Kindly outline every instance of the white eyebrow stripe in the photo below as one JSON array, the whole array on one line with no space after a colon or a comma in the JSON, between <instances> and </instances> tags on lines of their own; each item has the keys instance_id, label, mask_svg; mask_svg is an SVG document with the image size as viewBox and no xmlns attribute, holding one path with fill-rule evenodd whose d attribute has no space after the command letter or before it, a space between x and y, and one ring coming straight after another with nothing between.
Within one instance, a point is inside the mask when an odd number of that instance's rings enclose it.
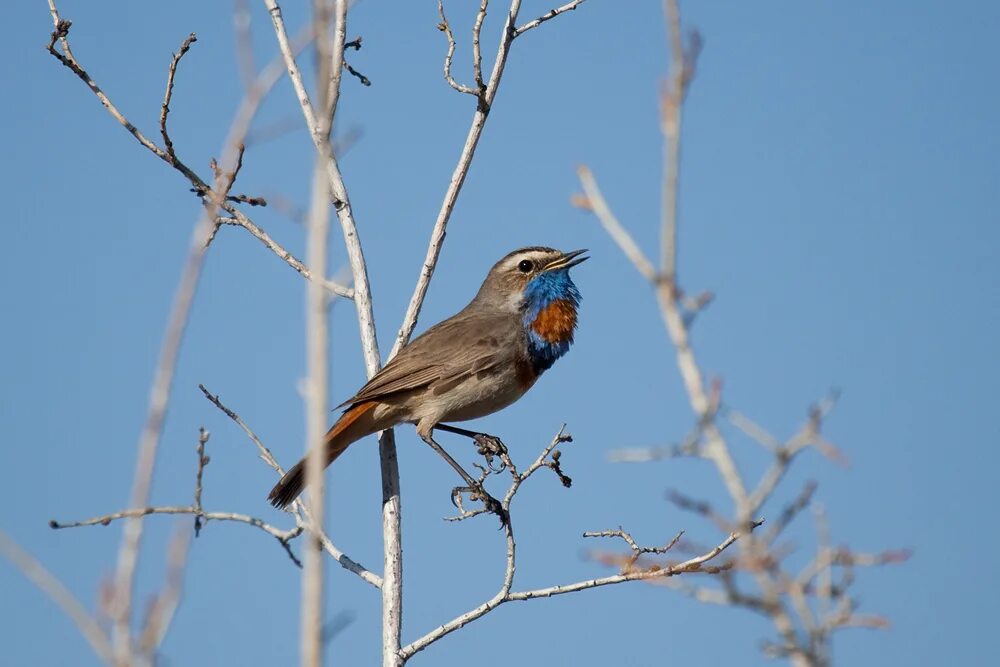
<instances>
[{"instance_id":1,"label":"white eyebrow stripe","mask_svg":"<svg viewBox=\"0 0 1000 667\"><path fill-rule=\"evenodd\" d=\"M541 262L550 258L552 254L547 252L535 250L529 250L508 257L503 266L506 268L511 268L516 267L519 262L525 259L529 259L536 262Z\"/></svg>"}]
</instances>

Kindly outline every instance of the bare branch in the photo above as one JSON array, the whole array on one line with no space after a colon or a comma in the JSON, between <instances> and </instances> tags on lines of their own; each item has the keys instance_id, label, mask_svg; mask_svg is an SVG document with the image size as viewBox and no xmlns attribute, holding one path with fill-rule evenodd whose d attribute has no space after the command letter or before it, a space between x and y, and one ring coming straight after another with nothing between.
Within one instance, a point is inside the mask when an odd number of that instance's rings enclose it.
<instances>
[{"instance_id":1,"label":"bare branch","mask_svg":"<svg viewBox=\"0 0 1000 667\"><path fill-rule=\"evenodd\" d=\"M806 422L796 434L785 443L774 448L774 460L762 477L757 486L747 501L750 513L755 512L767 501L785 475L794 458L804 449L813 445L835 460L844 460L834 446L821 438L820 433L823 418L832 410L836 401L835 392L810 408ZM773 438L766 436L769 443Z\"/></svg>"},{"instance_id":2,"label":"bare branch","mask_svg":"<svg viewBox=\"0 0 1000 667\"><path fill-rule=\"evenodd\" d=\"M160 127L167 155L172 163L176 160L175 148L170 138L167 127L167 120L170 109L169 105L172 97L176 70L180 61L197 39L195 33L190 33L183 41L177 53L173 55L168 71L167 83L163 102L161 106L160 119Z\"/></svg>"},{"instance_id":3,"label":"bare branch","mask_svg":"<svg viewBox=\"0 0 1000 667\"><path fill-rule=\"evenodd\" d=\"M735 426L746 435L754 440L773 453L776 453L783 446L780 440L774 436L764 428L739 411L726 409L725 412L725 417Z\"/></svg>"},{"instance_id":4,"label":"bare branch","mask_svg":"<svg viewBox=\"0 0 1000 667\"><path fill-rule=\"evenodd\" d=\"M542 24L547 21L552 19L565 12L574 10L586 0L574 0L554 9L541 16L518 27L515 31L515 37Z\"/></svg>"},{"instance_id":5,"label":"bare branch","mask_svg":"<svg viewBox=\"0 0 1000 667\"><path fill-rule=\"evenodd\" d=\"M183 587L184 575L190 543L190 533L185 530L177 530L168 547L166 580L162 591L154 600L139 638L138 650L152 658L154 652L162 643L170 626L180 601Z\"/></svg>"},{"instance_id":6,"label":"bare branch","mask_svg":"<svg viewBox=\"0 0 1000 667\"><path fill-rule=\"evenodd\" d=\"M209 432L203 427L199 429L199 436L198 445L196 451L198 459L194 495L194 508L200 513L202 509L203 475L204 468L210 461L210 457L205 455L205 446L210 436ZM195 537L199 536L202 526L201 516L196 516L194 525Z\"/></svg>"},{"instance_id":7,"label":"bare branch","mask_svg":"<svg viewBox=\"0 0 1000 667\"><path fill-rule=\"evenodd\" d=\"M737 533L731 533L725 540L707 552L675 565L659 566L646 570L637 570L616 575L543 588L521 591L516 591L497 597L441 626L401 649L400 655L404 660L446 635L483 616L496 607L511 601L523 601L572 593L594 588L628 582L663 578L704 571L704 566L733 544L741 535Z\"/></svg>"},{"instance_id":8,"label":"bare branch","mask_svg":"<svg viewBox=\"0 0 1000 667\"><path fill-rule=\"evenodd\" d=\"M631 569L640 554L665 554L677 545L682 533L678 534L663 546L645 547L638 545L630 534L621 529L610 531L584 533L584 537L618 537L626 541L633 551L628 570L618 575L545 588L516 592L512 591L514 574L516 567L516 544L513 531L513 519L504 524L507 546L507 555L503 582L498 592L486 602L446 623L400 649L398 656L404 662L431 644L507 602L547 597L630 581L655 579L696 572L718 572L721 568L710 568L706 565L740 537L740 533L733 532L718 546L679 564L657 564L645 569ZM503 450L499 455L511 477L512 482L502 502L503 507L509 517L511 504L521 485L538 470L545 467L552 468L560 478L564 477L558 466L560 455L556 448L560 443L572 441L564 426L522 474ZM463 513L459 518L468 518L487 512L481 509ZM482 481L494 471L487 467L482 467ZM760 522L749 525L749 530L756 528Z\"/></svg>"},{"instance_id":9,"label":"bare branch","mask_svg":"<svg viewBox=\"0 0 1000 667\"><path fill-rule=\"evenodd\" d=\"M270 451L253 431L237 413L223 404L217 395L213 395L202 385L198 385L206 398L238 425L256 446L261 459L277 473L280 478L285 472ZM325 533L321 535L323 549L329 554L345 569L357 575L363 580L377 588L381 588L383 584L382 578L350 558L336 547ZM296 518L295 534L289 538L296 537L303 531L304 527L310 520L308 510L300 501L295 501L293 514ZM287 547L287 539L283 544ZM292 532L286 530L286 535Z\"/></svg>"},{"instance_id":10,"label":"bare branch","mask_svg":"<svg viewBox=\"0 0 1000 667\"><path fill-rule=\"evenodd\" d=\"M777 519L771 523L763 540L767 543L772 543L787 527L811 502L817 488L816 481L809 481L804 486L798 496L786 505Z\"/></svg>"},{"instance_id":11,"label":"bare branch","mask_svg":"<svg viewBox=\"0 0 1000 667\"><path fill-rule=\"evenodd\" d=\"M517 33L516 26L522 0L512 0L503 27L494 66L488 81L478 94L478 104L460 156L452 175L432 231L426 255L414 290L391 352L390 359L408 342L416 325L444 241L446 229L459 194L466 178L487 118L493 103L503 75L512 43ZM485 13L485 2L478 11Z\"/></svg>"},{"instance_id":12,"label":"bare branch","mask_svg":"<svg viewBox=\"0 0 1000 667\"><path fill-rule=\"evenodd\" d=\"M306 323L307 374L304 395L306 405L305 474L309 490L309 521L301 588L302 594L300 638L300 651L304 667L320 667L323 662L325 563L321 550L325 513L325 476L326 458L324 435L327 429L329 370L327 307L327 293L318 285L311 282L307 284ZM320 275L326 276L330 191L324 167L333 159L330 136L338 103L343 70L347 4L345 0L336 0L332 17L326 0L313 0L313 22L316 35L318 107L321 113L318 119L316 151L307 239L309 264ZM328 37L331 20L333 24L333 40Z\"/></svg>"},{"instance_id":13,"label":"bare branch","mask_svg":"<svg viewBox=\"0 0 1000 667\"><path fill-rule=\"evenodd\" d=\"M457 82L451 72L452 61L456 47L456 42L450 25L445 14L443 0L438 0L438 8L441 21L437 26L439 30L445 34L448 41L448 49L444 61L443 71L445 79L450 86L458 92L473 95L479 95L479 90ZM475 41L476 47L478 49L478 40Z\"/></svg>"},{"instance_id":14,"label":"bare branch","mask_svg":"<svg viewBox=\"0 0 1000 667\"><path fill-rule=\"evenodd\" d=\"M316 276L307 266L270 237L266 232L245 216L236 217L221 217L217 219L217 223L241 227L247 231L292 268L308 280L319 282L329 293L348 299L354 299L354 290L324 277Z\"/></svg>"},{"instance_id":15,"label":"bare branch","mask_svg":"<svg viewBox=\"0 0 1000 667\"><path fill-rule=\"evenodd\" d=\"M255 78L256 69L253 48L251 27L252 15L248 0L235 0L233 19L234 25L236 58L241 81L245 89L250 87Z\"/></svg>"},{"instance_id":16,"label":"bare branch","mask_svg":"<svg viewBox=\"0 0 1000 667\"><path fill-rule=\"evenodd\" d=\"M401 588L402 569L399 482L398 465L392 429L382 432L379 440L383 495L384 574L379 583L383 596L383 656L389 665L398 648L401 623ZM331 191L343 233L354 282L354 301L357 313L362 349L367 374L370 378L380 369L381 363L375 327L367 269L359 234L336 155L332 155L326 166ZM263 0L270 15L283 60L308 128L318 151L323 140L316 122L316 117L289 42L280 7L276 0Z\"/></svg>"},{"instance_id":17,"label":"bare branch","mask_svg":"<svg viewBox=\"0 0 1000 667\"><path fill-rule=\"evenodd\" d=\"M114 653L105 632L97 621L64 585L35 558L25 551L5 533L0 530L0 554L5 558L41 591L49 597L72 621L100 659L110 665L114 663Z\"/></svg>"},{"instance_id":18,"label":"bare branch","mask_svg":"<svg viewBox=\"0 0 1000 667\"><path fill-rule=\"evenodd\" d=\"M593 211L599 221L609 235L644 278L651 283L656 283L658 274L655 268L627 231L621 224L611 210L603 196L589 168L582 165L576 170L585 194L584 198L576 200L576 206Z\"/></svg>"},{"instance_id":19,"label":"bare branch","mask_svg":"<svg viewBox=\"0 0 1000 667\"><path fill-rule=\"evenodd\" d=\"M617 537L625 541L634 554L636 560L641 554L665 554L675 547L685 532L683 531L678 532L665 546L659 547L648 547L637 544L633 537L621 527L616 530L590 531L583 533L583 538L606 538Z\"/></svg>"},{"instance_id":20,"label":"bare branch","mask_svg":"<svg viewBox=\"0 0 1000 667\"><path fill-rule=\"evenodd\" d=\"M489 0L481 0L480 7L476 15L472 30L473 69L476 88L476 94L480 94L485 90L485 86L482 75L482 59L480 43L480 38L482 26L486 16Z\"/></svg>"}]
</instances>

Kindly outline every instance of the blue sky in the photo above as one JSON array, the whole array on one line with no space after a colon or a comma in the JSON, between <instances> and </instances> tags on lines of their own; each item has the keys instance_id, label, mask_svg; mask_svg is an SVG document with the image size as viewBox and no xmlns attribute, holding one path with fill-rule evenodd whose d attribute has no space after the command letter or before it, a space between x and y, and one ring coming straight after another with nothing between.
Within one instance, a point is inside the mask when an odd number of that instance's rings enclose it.
<instances>
[{"instance_id":1,"label":"blue sky","mask_svg":"<svg viewBox=\"0 0 1000 667\"><path fill-rule=\"evenodd\" d=\"M994 397L1000 312L997 97L1000 5L959 2L685 3L685 16L707 41L686 111L681 197L680 270L684 287L718 295L693 332L705 371L725 379L725 401L782 435L793 433L811 402L836 385L844 394L826 429L853 462L845 471L808 452L797 464L779 500L815 478L836 539L862 549L913 547L916 556L902 567L863 573L856 589L864 610L888 615L888 632L846 631L834 645L840 664L974 664L989 647L998 583L990 564L999 545L991 524L999 436ZM625 526L649 544L683 529L701 542L719 539L714 529L664 503L664 490L672 487L727 507L709 468L688 460L627 467L606 462L613 447L671 442L690 430L690 412L652 296L592 218L569 205L577 163L590 164L622 222L655 255L661 170L655 94L667 58L659 3L592 1L517 41L468 183L455 212L419 330L462 307L496 258L523 244L591 249L593 259L574 272L584 299L577 345L519 404L478 424L504 437L518 461L529 461L564 421L576 438L562 460L576 484L568 491L544 476L524 488L515 507L520 549L518 587L549 585L607 573L582 555L581 531ZM51 25L44 1L10 6L0 68L7 97L0 109L5 253L0 294L0 438L5 454L0 526L41 559L89 606L114 564L119 527L52 532L46 521L98 515L125 506L156 351L198 204L185 181L136 145L78 81L43 50ZM204 505L286 521L263 502L273 478L238 431L196 389L202 382L240 413L286 464L302 451L303 408L295 386L304 373L303 282L241 229L224 229L212 249L181 359L153 493L156 503L190 502L198 426L211 429ZM447 88L440 71L445 46L434 3L363 1L352 14L349 34L365 37L352 62L374 82L369 89L347 80L338 122L363 134L342 162L368 256L382 347L388 350L419 270L429 230L468 127L474 101ZM416 657L420 664L508 664L515 650L531 663L647 665L656 663L765 664L755 647L771 628L746 612L705 607L658 588L631 585L502 608ZM229 3L65 2L75 53L131 119L153 137L169 55L191 30L200 38L181 66L173 109L173 137L183 158L203 172L217 153L239 95ZM212 524L193 545L183 605L163 651L170 664L288 664L296 657L299 574L271 539L245 526ZM453 475L407 428L399 436L404 510L405 642L491 596L501 578L502 537L490 520L445 524ZM72 625L11 568L0 564L5 665L95 664ZM377 447L366 441L353 447L328 474L331 535L356 559L374 568L381 560ZM250 147L238 190L305 203L313 151L304 131ZM378 598L353 575L330 571L328 613L351 612L357 620L329 648L332 663L374 664L378 649ZM353 308L344 303L332 315L332 399L338 403L364 381ZM151 519L140 577L140 600L157 590L172 519ZM301 257L303 229L272 207L253 211L254 219ZM264 108L258 127L302 120L285 81ZM276 52L265 13L253 2L257 61L266 62ZM448 13L465 48L471 12L452 1ZM736 458L751 478L759 475L760 457L744 442ZM499 4L484 32L484 52L493 56ZM550 3L525 0L525 17L544 13ZM791 536L805 547L812 532L806 521ZM285 15L298 26L304 11L290 2ZM334 242L333 263L344 263L342 246ZM464 52L455 71L468 74Z\"/></svg>"}]
</instances>

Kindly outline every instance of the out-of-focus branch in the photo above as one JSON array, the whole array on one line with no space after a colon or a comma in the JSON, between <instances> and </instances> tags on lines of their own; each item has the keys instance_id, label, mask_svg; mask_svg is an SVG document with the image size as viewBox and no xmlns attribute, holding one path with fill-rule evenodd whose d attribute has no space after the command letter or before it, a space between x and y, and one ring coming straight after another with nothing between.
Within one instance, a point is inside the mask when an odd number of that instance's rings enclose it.
<instances>
[{"instance_id":1,"label":"out-of-focus branch","mask_svg":"<svg viewBox=\"0 0 1000 667\"><path fill-rule=\"evenodd\" d=\"M832 410L836 403L837 393L832 393L810 409L808 419L798 432L786 442L775 447L773 451L774 459L747 501L749 512L757 512L770 497L784 476L797 455L807 447L813 446L830 458L839 462L845 462L844 458L832 444L823 439L820 433L824 417ZM777 440L767 434L760 428L752 430L766 442L773 443ZM748 420L743 419L744 425Z\"/></svg>"},{"instance_id":2,"label":"out-of-focus branch","mask_svg":"<svg viewBox=\"0 0 1000 667\"><path fill-rule=\"evenodd\" d=\"M671 56L669 73L661 91L661 130L664 138L660 254L660 268L655 266L614 215L587 167L578 170L584 194L574 196L572 204L593 212L612 239L652 287L677 358L678 366L696 422L695 428L678 446L623 450L616 453L615 460L641 461L694 455L712 461L733 503L734 519L726 518L708 505L674 492L669 498L680 507L704 517L723 529L742 530L757 523L756 516L775 492L799 452L811 447L838 463L844 460L838 449L820 435L822 420L834 404L834 395L813 407L805 425L787 441L780 440L743 414L722 405L720 381L707 382L691 345L690 330L696 315L712 300L709 291L690 299L679 287L677 265L678 196L683 103L695 73L702 41L696 31L684 38L678 0L663 0ZM730 569L717 578L722 587L692 586L686 582L658 581L704 602L740 606L770 618L779 641L768 645L767 654L788 658L795 667L828 666L831 632L845 626L881 627L885 619L857 615L847 589L853 579L850 565L855 559L846 548L842 560L835 556L824 523L819 532L819 549L812 563L795 577L781 567L787 552L776 541L790 523L811 503L816 486L810 482L793 500L788 502L763 537L753 533L740 543L739 554L728 562ZM730 448L717 421L720 415L766 450L773 459L751 492L736 466ZM635 564L642 555L628 539L632 554L605 560L609 562ZM737 586L736 573L746 574L759 590L749 594ZM836 582L832 567L842 561L843 575Z\"/></svg>"},{"instance_id":3,"label":"out-of-focus branch","mask_svg":"<svg viewBox=\"0 0 1000 667\"><path fill-rule=\"evenodd\" d=\"M383 496L383 542L384 568L381 587L383 600L383 665L396 665L401 625L402 593L401 509L398 464L393 431L389 429L379 437ZM354 282L354 301L358 318L362 351L367 374L370 378L380 369L381 364L373 312L367 266L352 209L336 155L332 155L327 162L329 186L341 226ZM280 6L276 0L263 0L271 17L277 42L309 131L318 150L322 143L322 136L317 125L315 113L290 46Z\"/></svg>"},{"instance_id":4,"label":"out-of-focus branch","mask_svg":"<svg viewBox=\"0 0 1000 667\"><path fill-rule=\"evenodd\" d=\"M60 17L53 1L50 6L55 26L48 47L49 52L88 86L108 111L141 145L182 174L193 185L192 190L202 196L207 196L213 188L178 157L171 141L166 149L161 149L140 130L129 121L74 57L69 46L68 36L71 22ZM249 87L238 109L228 139L245 137L262 101L285 72L285 67L280 59L266 66ZM243 227L304 277L313 280L313 273L241 211L231 206L229 202L240 202L258 206L261 199L243 196L232 196L228 194L219 206L233 217L217 219L219 224L229 224ZM195 40L189 36L181 46L188 46L173 57L168 75L168 85L161 111L161 133L169 140L166 124L174 77L179 60ZM324 284L329 291L344 298L353 298L353 289L325 280ZM294 53L301 51L310 40L298 35L288 48ZM55 48L58 41L62 50Z\"/></svg>"},{"instance_id":5,"label":"out-of-focus branch","mask_svg":"<svg viewBox=\"0 0 1000 667\"><path fill-rule=\"evenodd\" d=\"M255 446L261 459L281 477L285 472L269 450L255 433L237 413L222 403L218 395L211 394L202 384L198 386L207 399L235 423L239 426ZM357 575L363 580L377 588L382 588L382 578L350 558L336 547L325 533L322 537L322 546L343 568ZM302 532L303 528L310 520L310 513L301 500L296 500L291 511L296 519L296 536Z\"/></svg>"},{"instance_id":6,"label":"out-of-focus branch","mask_svg":"<svg viewBox=\"0 0 1000 667\"><path fill-rule=\"evenodd\" d=\"M168 548L166 580L162 591L153 601L148 611L147 616L138 640L138 649L141 655L148 656L149 662L155 664L155 651L162 644L180 602L190 542L190 531L178 529L171 540Z\"/></svg>"},{"instance_id":7,"label":"out-of-focus branch","mask_svg":"<svg viewBox=\"0 0 1000 667\"><path fill-rule=\"evenodd\" d=\"M195 228L170 315L152 386L146 422L139 443L139 453L131 494L132 507L146 507L159 442L171 390L174 371L183 335L199 280L205 253L215 234L219 209L224 210L238 220L246 217L229 203L230 193L242 164L244 145L243 140L264 96L277 79L281 70L271 70L270 79L262 78L258 87L252 87L236 114L223 147L223 158L218 165L213 159L214 183L210 186L179 159L166 127L177 65L196 38L192 35L188 37L172 60L168 71L166 91L160 111L160 127L166 148L159 148L122 114L73 55L68 38L71 23L61 17L53 0L48 0L54 28L48 47L49 52L86 84L113 116L142 145L185 176L202 199L205 209ZM131 664L133 660L149 660L146 649L135 645L131 630L134 582L143 531L142 515L126 517L112 592L109 613L113 623L113 645L116 663ZM159 627L145 638L162 636L167 627ZM161 620L170 618L172 613L159 615Z\"/></svg>"},{"instance_id":8,"label":"out-of-focus branch","mask_svg":"<svg viewBox=\"0 0 1000 667\"><path fill-rule=\"evenodd\" d=\"M304 533L305 526L311 521L309 511L301 501L297 501L290 512L295 519L296 525L288 529L282 529L261 519L243 513L205 510L197 501L191 505L156 506L127 509L79 521L63 522L53 520L48 523L52 529L60 529L104 525L123 519L163 514L168 515L190 515L202 521L204 525L212 521L225 521L245 524L258 529L276 539L294 564L301 567L300 561L291 550L291 543ZM203 385L198 385L206 398L238 426L254 444L261 459L281 477L285 472L262 441L238 414L224 404L218 396L210 393ZM376 588L381 588L382 578L353 560L336 547L324 532L321 536L321 547L344 568ZM205 463L200 463L200 469L196 473L196 486L199 473L203 471Z\"/></svg>"},{"instance_id":9,"label":"out-of-focus branch","mask_svg":"<svg viewBox=\"0 0 1000 667\"><path fill-rule=\"evenodd\" d=\"M83 637L91 646L98 657L109 665L114 664L114 652L106 634L100 623L83 606L65 586L35 558L25 551L12 539L0 530L0 556L4 557L41 591L49 597L70 619L77 627Z\"/></svg>"},{"instance_id":10,"label":"out-of-focus branch","mask_svg":"<svg viewBox=\"0 0 1000 667\"><path fill-rule=\"evenodd\" d=\"M621 224L607 203L590 169L584 165L580 165L577 170L578 176L585 195L574 197L573 203L578 207L593 212L605 230L626 256L633 264L638 272L649 282L654 283L658 280L657 270L629 233Z\"/></svg>"},{"instance_id":11,"label":"out-of-focus branch","mask_svg":"<svg viewBox=\"0 0 1000 667\"><path fill-rule=\"evenodd\" d=\"M246 88L252 85L256 70L251 27L252 17L248 0L235 0L233 18L235 41L236 58L242 84Z\"/></svg>"},{"instance_id":12,"label":"out-of-focus branch","mask_svg":"<svg viewBox=\"0 0 1000 667\"><path fill-rule=\"evenodd\" d=\"M319 667L323 664L325 581L325 560L322 554L322 536L324 532L326 455L324 437L327 427L329 370L328 305L325 290L311 281L307 284L306 331L307 350L305 475L309 489L309 510L312 518L307 525L309 532L304 558L300 638L302 663L306 667ZM316 35L318 109L316 150L311 202L308 220L307 250L310 266L321 275L326 276L330 196L326 167L333 159L330 137L340 94L340 85L343 71L347 5L345 0L335 0L331 17L328 0L313 0L313 29ZM329 29L332 21L332 39Z\"/></svg>"}]
</instances>

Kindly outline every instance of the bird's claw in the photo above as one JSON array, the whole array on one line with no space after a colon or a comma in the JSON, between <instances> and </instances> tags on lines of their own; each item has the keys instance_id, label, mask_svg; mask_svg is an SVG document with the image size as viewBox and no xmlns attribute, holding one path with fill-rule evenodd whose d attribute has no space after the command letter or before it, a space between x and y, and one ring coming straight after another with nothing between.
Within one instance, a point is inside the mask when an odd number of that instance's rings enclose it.
<instances>
[{"instance_id":1,"label":"bird's claw","mask_svg":"<svg viewBox=\"0 0 1000 667\"><path fill-rule=\"evenodd\" d=\"M502 472L506 467L504 460L508 453L507 447L500 439L495 436L484 434L477 434L472 438L477 446L478 453L484 457L488 467L491 472L496 473ZM498 467L494 467L494 457L501 459Z\"/></svg>"},{"instance_id":2,"label":"bird's claw","mask_svg":"<svg viewBox=\"0 0 1000 667\"><path fill-rule=\"evenodd\" d=\"M501 521L501 529L509 524L509 516L502 503L485 491L480 483L475 486L461 486L453 488L451 494L452 504L464 514L467 513L462 504L462 498L464 493L468 493L470 500L483 502L485 511L497 515Z\"/></svg>"}]
</instances>

